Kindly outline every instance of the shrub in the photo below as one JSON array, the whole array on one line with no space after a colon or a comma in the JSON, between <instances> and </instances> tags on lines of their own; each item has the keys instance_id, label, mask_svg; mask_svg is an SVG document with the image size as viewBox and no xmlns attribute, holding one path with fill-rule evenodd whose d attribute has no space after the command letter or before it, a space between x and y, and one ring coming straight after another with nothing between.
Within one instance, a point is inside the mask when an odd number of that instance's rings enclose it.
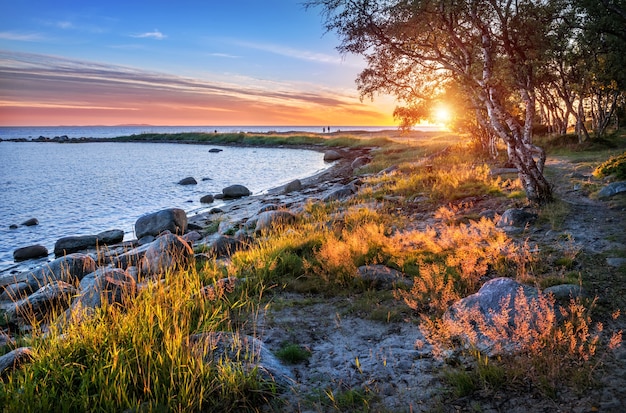
<instances>
[{"instance_id":1,"label":"shrub","mask_svg":"<svg viewBox=\"0 0 626 413\"><path fill-rule=\"evenodd\" d=\"M593 175L597 177L603 177L607 176L612 175L617 179L621 180L626 179L626 152L610 158L599 166L594 170Z\"/></svg>"}]
</instances>

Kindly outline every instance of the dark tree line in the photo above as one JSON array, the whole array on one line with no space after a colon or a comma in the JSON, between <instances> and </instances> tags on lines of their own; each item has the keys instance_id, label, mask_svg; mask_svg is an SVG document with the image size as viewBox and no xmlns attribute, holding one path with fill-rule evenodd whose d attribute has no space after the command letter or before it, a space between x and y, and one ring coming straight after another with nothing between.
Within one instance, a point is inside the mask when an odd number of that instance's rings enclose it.
<instances>
[{"instance_id":1,"label":"dark tree line","mask_svg":"<svg viewBox=\"0 0 626 413\"><path fill-rule=\"evenodd\" d=\"M341 41L339 51L363 55L368 65L357 78L357 86L363 97L372 97L379 92L397 96L399 105L394 114L405 128L414 125L418 120L428 118L430 108L439 100L453 101L464 113L458 118L489 147L493 148L497 138L506 144L509 159L517 168L529 200L540 204L552 199L551 187L543 175L545 152L532 143L533 129L540 123L555 132L564 133L570 123L575 124L581 140L591 138L587 125L590 119L594 135L602 135L624 105L626 86L626 0L377 0L308 0L306 6L321 9L326 29L337 32Z\"/></svg>"}]
</instances>

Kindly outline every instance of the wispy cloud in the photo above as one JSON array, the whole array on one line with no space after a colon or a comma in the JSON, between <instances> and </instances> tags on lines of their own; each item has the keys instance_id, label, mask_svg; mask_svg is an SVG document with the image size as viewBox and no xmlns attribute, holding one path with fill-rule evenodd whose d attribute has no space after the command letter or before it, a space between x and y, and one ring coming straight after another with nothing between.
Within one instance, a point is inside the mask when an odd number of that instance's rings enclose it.
<instances>
[{"instance_id":1,"label":"wispy cloud","mask_svg":"<svg viewBox=\"0 0 626 413\"><path fill-rule=\"evenodd\" d=\"M215 52L217 53L208 53L208 56L218 57L225 58L238 59L242 57L240 56L234 55L226 53L219 53Z\"/></svg>"},{"instance_id":2,"label":"wispy cloud","mask_svg":"<svg viewBox=\"0 0 626 413\"><path fill-rule=\"evenodd\" d=\"M131 35L131 37L138 38L150 38L158 40L162 40L166 38L167 36L160 32L159 30L155 29L155 30L151 32L147 32L133 35Z\"/></svg>"},{"instance_id":3,"label":"wispy cloud","mask_svg":"<svg viewBox=\"0 0 626 413\"><path fill-rule=\"evenodd\" d=\"M233 43L239 46L263 51L296 59L331 64L338 64L342 63L342 59L338 56L298 49L276 44L268 43L258 43L238 40L234 40Z\"/></svg>"},{"instance_id":4,"label":"wispy cloud","mask_svg":"<svg viewBox=\"0 0 626 413\"><path fill-rule=\"evenodd\" d=\"M0 39L4 40L19 41L23 41L30 42L43 40L45 38L41 34L35 33L23 33L8 31L0 32Z\"/></svg>"},{"instance_id":5,"label":"wispy cloud","mask_svg":"<svg viewBox=\"0 0 626 413\"><path fill-rule=\"evenodd\" d=\"M18 122L17 118L26 120L48 116L51 121L61 122L61 115L70 116L70 112L85 109L104 117L112 123L118 122L172 124L339 124L342 117L354 124L381 124L388 121L388 117L354 97L311 85L304 85L231 77L229 82L185 77L121 66L43 55L0 50L0 94L3 98L0 104L5 120L0 115L0 122L7 124Z\"/></svg>"}]
</instances>

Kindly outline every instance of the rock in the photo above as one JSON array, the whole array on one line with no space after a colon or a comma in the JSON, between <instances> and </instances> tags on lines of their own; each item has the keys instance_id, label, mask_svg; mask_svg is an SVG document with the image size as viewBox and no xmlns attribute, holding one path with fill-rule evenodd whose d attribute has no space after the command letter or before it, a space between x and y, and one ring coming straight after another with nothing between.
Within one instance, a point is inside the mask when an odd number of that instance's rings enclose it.
<instances>
[{"instance_id":1,"label":"rock","mask_svg":"<svg viewBox=\"0 0 626 413\"><path fill-rule=\"evenodd\" d=\"M238 251L243 250L245 246L243 242L240 240L231 236L225 235L221 235L213 241L209 246L207 253L214 256L219 257L227 257Z\"/></svg>"},{"instance_id":2,"label":"rock","mask_svg":"<svg viewBox=\"0 0 626 413\"><path fill-rule=\"evenodd\" d=\"M164 233L148 246L142 259L139 266L141 275L163 275L188 264L190 259L194 256L193 251L189 244L180 237L170 233Z\"/></svg>"},{"instance_id":3,"label":"rock","mask_svg":"<svg viewBox=\"0 0 626 413\"><path fill-rule=\"evenodd\" d=\"M608 265L612 267L618 268L626 265L626 258L614 257L607 257L606 259L607 265Z\"/></svg>"},{"instance_id":4,"label":"rock","mask_svg":"<svg viewBox=\"0 0 626 413\"><path fill-rule=\"evenodd\" d=\"M18 368L21 365L32 360L33 358L33 353L30 347L21 347L16 349L15 349L0 357L0 377L4 377L7 373Z\"/></svg>"},{"instance_id":5,"label":"rock","mask_svg":"<svg viewBox=\"0 0 626 413\"><path fill-rule=\"evenodd\" d=\"M181 235L185 233L187 228L187 217L184 210L176 208L171 208L141 216L135 223L135 236L139 239L147 235L157 236L164 231L170 231L171 233Z\"/></svg>"},{"instance_id":6,"label":"rock","mask_svg":"<svg viewBox=\"0 0 626 413\"><path fill-rule=\"evenodd\" d=\"M585 295L584 291L580 285L576 284L560 284L562 285L557 285L546 288L543 291L544 294L550 294L559 302L565 304L569 303L570 300L584 297Z\"/></svg>"},{"instance_id":7,"label":"rock","mask_svg":"<svg viewBox=\"0 0 626 413\"><path fill-rule=\"evenodd\" d=\"M373 287L379 289L389 290L393 289L397 286L411 287L413 283L410 279L407 278L405 274L401 272L383 265L366 265L358 268L357 274L359 278L369 284Z\"/></svg>"},{"instance_id":8,"label":"rock","mask_svg":"<svg viewBox=\"0 0 626 413\"><path fill-rule=\"evenodd\" d=\"M497 214L498 213L494 210L490 209L486 210L485 210L479 213L479 217L481 218L485 218L489 220L494 220Z\"/></svg>"},{"instance_id":9,"label":"rock","mask_svg":"<svg viewBox=\"0 0 626 413\"><path fill-rule=\"evenodd\" d=\"M37 218L31 218L21 223L21 225L26 226L35 226L39 224L39 222Z\"/></svg>"},{"instance_id":10,"label":"rock","mask_svg":"<svg viewBox=\"0 0 626 413\"><path fill-rule=\"evenodd\" d=\"M54 252L56 257L101 246L122 242L125 234L123 230L109 230L95 235L75 236L70 236L61 238L55 243Z\"/></svg>"},{"instance_id":11,"label":"rock","mask_svg":"<svg viewBox=\"0 0 626 413\"><path fill-rule=\"evenodd\" d=\"M621 181L617 182L614 182L602 188L598 194L598 199L607 199L612 197L618 194L626 192L626 181Z\"/></svg>"},{"instance_id":12,"label":"rock","mask_svg":"<svg viewBox=\"0 0 626 413\"><path fill-rule=\"evenodd\" d=\"M195 231L191 231L186 234L182 236L183 240L184 240L191 245L195 242L196 242L202 239L202 236L199 232Z\"/></svg>"},{"instance_id":13,"label":"rock","mask_svg":"<svg viewBox=\"0 0 626 413\"><path fill-rule=\"evenodd\" d=\"M522 208L517 209L513 208L505 211L496 225L496 226L500 228L507 227L513 227L522 228L530 223L534 222L537 218L537 214L528 211Z\"/></svg>"},{"instance_id":14,"label":"rock","mask_svg":"<svg viewBox=\"0 0 626 413\"><path fill-rule=\"evenodd\" d=\"M0 295L0 302L5 301L10 301L14 302L20 299L26 298L26 297L34 292L33 288L26 282L19 282L17 283L11 284L4 287L4 291Z\"/></svg>"},{"instance_id":15,"label":"rock","mask_svg":"<svg viewBox=\"0 0 626 413\"><path fill-rule=\"evenodd\" d=\"M48 256L48 251L46 247L42 245L33 245L29 246L23 247L14 250L13 255L14 261L18 262L30 259L44 257Z\"/></svg>"},{"instance_id":16,"label":"rock","mask_svg":"<svg viewBox=\"0 0 626 413\"><path fill-rule=\"evenodd\" d=\"M200 295L205 299L212 301L216 299L225 293L232 293L234 290L243 280L236 277L228 277L217 280L214 285L209 285L205 286L200 289Z\"/></svg>"},{"instance_id":17,"label":"rock","mask_svg":"<svg viewBox=\"0 0 626 413\"><path fill-rule=\"evenodd\" d=\"M299 179L295 179L289 183L284 187L283 193L287 194L292 192L299 191L302 189L302 184L300 180Z\"/></svg>"},{"instance_id":18,"label":"rock","mask_svg":"<svg viewBox=\"0 0 626 413\"><path fill-rule=\"evenodd\" d=\"M251 191L243 185L232 185L222 189L222 192L225 199L234 199L243 197L251 195Z\"/></svg>"},{"instance_id":19,"label":"rock","mask_svg":"<svg viewBox=\"0 0 626 413\"><path fill-rule=\"evenodd\" d=\"M379 172L378 175L380 176L393 173L399 170L399 166L397 165L393 165Z\"/></svg>"},{"instance_id":20,"label":"rock","mask_svg":"<svg viewBox=\"0 0 626 413\"><path fill-rule=\"evenodd\" d=\"M69 284L63 281L55 281L45 285L27 297L11 303L1 305L0 309L4 310L4 315L8 322L20 325L30 325L34 322L42 321L60 310L64 310L69 306L71 298L76 294L76 288Z\"/></svg>"},{"instance_id":21,"label":"rock","mask_svg":"<svg viewBox=\"0 0 626 413\"><path fill-rule=\"evenodd\" d=\"M214 202L214 196L210 194L209 195L205 195L200 198L200 202L204 204L209 204Z\"/></svg>"},{"instance_id":22,"label":"rock","mask_svg":"<svg viewBox=\"0 0 626 413\"><path fill-rule=\"evenodd\" d=\"M13 230L18 228L18 225L14 224L11 224L9 227L9 229Z\"/></svg>"},{"instance_id":23,"label":"rock","mask_svg":"<svg viewBox=\"0 0 626 413\"><path fill-rule=\"evenodd\" d=\"M297 217L292 213L288 211L282 210L269 210L271 211L266 211L259 214L257 220L255 228L255 232L258 233L265 231L276 225L284 225L294 223Z\"/></svg>"},{"instance_id":24,"label":"rock","mask_svg":"<svg viewBox=\"0 0 626 413\"><path fill-rule=\"evenodd\" d=\"M205 332L190 336L189 341L192 351L201 356L206 363L233 363L242 364L245 371L250 372L256 368L263 379L271 380L283 388L287 388L296 382L290 370L283 365L265 346L263 342L251 336L228 332Z\"/></svg>"},{"instance_id":25,"label":"rock","mask_svg":"<svg viewBox=\"0 0 626 413\"><path fill-rule=\"evenodd\" d=\"M218 153L223 151L223 149L216 148L212 148L207 152L212 153Z\"/></svg>"},{"instance_id":26,"label":"rock","mask_svg":"<svg viewBox=\"0 0 626 413\"><path fill-rule=\"evenodd\" d=\"M343 156L338 152L334 150L329 150L324 153L324 161L330 162L333 161L338 160L343 158Z\"/></svg>"},{"instance_id":27,"label":"rock","mask_svg":"<svg viewBox=\"0 0 626 413\"><path fill-rule=\"evenodd\" d=\"M478 292L462 299L453 304L444 315L443 320L449 330L459 332L458 336L469 346L474 347L489 356L517 351L523 343L512 341L508 335L515 329L520 322L529 322L529 328L539 328L536 324L536 314L533 305L537 304L539 293L535 288L521 284L514 280L507 278L495 278L485 283ZM498 341L484 334L481 325L489 328L494 326L494 321L504 312L508 312L508 319L505 319L507 331L498 334ZM515 302L520 292L524 295L524 298L532 309L531 320L521 316ZM528 340L533 339L529 333ZM504 300L510 296L510 301ZM554 311L555 316L560 311ZM508 307L503 307L504 303Z\"/></svg>"},{"instance_id":28,"label":"rock","mask_svg":"<svg viewBox=\"0 0 626 413\"><path fill-rule=\"evenodd\" d=\"M323 202L328 202L340 200L347 198L355 194L358 191L354 185L346 185L334 190L322 198Z\"/></svg>"},{"instance_id":29,"label":"rock","mask_svg":"<svg viewBox=\"0 0 626 413\"><path fill-rule=\"evenodd\" d=\"M178 183L178 185L196 185L197 183L196 179L192 177L188 177L181 179Z\"/></svg>"},{"instance_id":30,"label":"rock","mask_svg":"<svg viewBox=\"0 0 626 413\"><path fill-rule=\"evenodd\" d=\"M77 308L96 308L101 306L105 302L108 304L121 304L123 305L136 295L137 291L136 280L129 274L121 269L111 268L101 268L84 277L80 284L80 292L78 298L73 302L71 311Z\"/></svg>"},{"instance_id":31,"label":"rock","mask_svg":"<svg viewBox=\"0 0 626 413\"><path fill-rule=\"evenodd\" d=\"M370 163L372 159L371 158L370 156L358 156L351 164L351 168L353 169L357 169L362 167Z\"/></svg>"},{"instance_id":32,"label":"rock","mask_svg":"<svg viewBox=\"0 0 626 413\"><path fill-rule=\"evenodd\" d=\"M22 272L18 274L8 274L0 276L0 287L5 287L11 284L23 282L27 283L34 291L42 286L55 281L63 281L72 284L81 280L87 274L96 270L96 264L93 258L88 255L76 253L64 256L32 270Z\"/></svg>"}]
</instances>

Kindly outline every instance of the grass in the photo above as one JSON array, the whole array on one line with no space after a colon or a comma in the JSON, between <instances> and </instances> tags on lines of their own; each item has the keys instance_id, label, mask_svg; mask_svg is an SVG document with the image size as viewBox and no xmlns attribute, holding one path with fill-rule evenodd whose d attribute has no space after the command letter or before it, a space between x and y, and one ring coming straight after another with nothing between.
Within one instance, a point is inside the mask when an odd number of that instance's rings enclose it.
<instances>
[{"instance_id":1,"label":"grass","mask_svg":"<svg viewBox=\"0 0 626 413\"><path fill-rule=\"evenodd\" d=\"M310 145L374 147L372 163L360 170L365 183L356 197L344 202L307 204L289 229L278 226L265 233L245 250L234 253L226 263L207 258L188 268L166 275L163 282L152 282L128 306L105 306L78 323L44 332L39 324L19 341L34 348L35 361L0 378L0 405L7 411L256 411L277 407L282 390L245 362L253 355L207 360L208 355L189 350L190 334L221 331L256 335L258 315L266 308L284 309L291 305L305 305L280 299L283 292L295 292L316 303L331 297L346 297L341 313L383 323L420 322L430 342L442 351L457 347L453 332L470 328L466 325L448 325L441 318L451 303L478 290L486 279L504 275L548 286L564 281L581 282L581 273L573 270L581 258L577 250L561 248L551 256L535 254L526 243L514 240L496 228L495 220L481 218L477 212L484 205L519 205L520 181L490 176L487 160L477 160L469 149L449 136L407 141L380 136L372 140L358 136L277 136L242 134L140 135L118 139L154 141L197 141L213 144L266 145ZM524 329L508 331L506 313L498 326L484 330L504 342L516 342L521 351L513 356L489 358L474 349L463 353L463 361L447 368L444 378L458 398L478 393L513 390L527 382L544 397L557 397L560 389L589 387L605 353L622 341L619 332L607 334L592 316L595 302L575 301L566 309L561 326L550 323L556 316L547 297L536 307L529 303L517 303L528 318ZM310 404L322 411L380 411L374 387L334 388L322 387L310 393ZM357 278L358 266L380 264L402 271L414 281L412 287L376 292ZM541 209L539 221L558 231L569 211L566 204L557 202ZM287 342L275 354L286 363L304 363L312 355L306 346ZM214 288L211 297L202 299L201 289L229 276L243 281L230 288ZM391 174L376 174L393 164L399 168ZM485 322L475 317L471 323ZM218 230L215 223L208 231Z\"/></svg>"}]
</instances>

